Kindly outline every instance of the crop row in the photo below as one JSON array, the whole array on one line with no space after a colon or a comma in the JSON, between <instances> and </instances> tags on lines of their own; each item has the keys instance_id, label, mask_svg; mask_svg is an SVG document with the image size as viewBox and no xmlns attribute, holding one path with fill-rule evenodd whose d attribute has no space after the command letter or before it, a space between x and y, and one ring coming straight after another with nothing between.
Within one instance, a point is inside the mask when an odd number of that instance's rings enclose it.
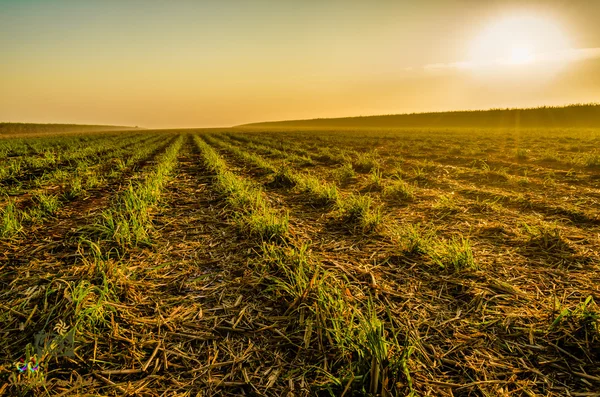
<instances>
[{"instance_id":1,"label":"crop row","mask_svg":"<svg viewBox=\"0 0 600 397\"><path fill-rule=\"evenodd\" d=\"M600 154L594 132L582 133L576 137L572 132L566 131L554 140L541 140L534 135L529 137L526 131L513 135L514 131L505 131L504 135L488 130L460 130L434 131L403 131L395 133L373 132L352 133L344 132L313 134L286 132L283 139L278 135L263 133L259 135L247 134L235 134L241 139L256 142L263 142L292 151L315 153L312 157L317 160L322 152L327 154L333 147L337 150L353 150L360 151L381 148L384 155L420 158L425 157L452 158L454 165L458 162L469 164L476 158L499 161L506 166L522 166L527 164L561 169L575 167L582 167L592 171L600 165Z\"/></svg>"},{"instance_id":2,"label":"crop row","mask_svg":"<svg viewBox=\"0 0 600 397\"><path fill-rule=\"evenodd\" d=\"M143 173L139 179L130 181L129 186L119 194L112 204L110 208L102 212L96 223L92 226L84 229L91 231L93 235L97 235L121 248L151 242L149 233L152 228L152 212L159 202L163 188L173 170L177 164L177 157L185 138L179 135L156 160L156 165L148 172Z\"/></svg>"},{"instance_id":3,"label":"crop row","mask_svg":"<svg viewBox=\"0 0 600 397\"><path fill-rule=\"evenodd\" d=\"M278 213L271 208L262 191L258 188L244 179L237 176L229 170L224 160L203 140L197 136L194 136L194 141L202 154L205 167L216 175L215 185L218 190L227 197L227 203L237 211L236 220L242 228L267 240L285 238L288 233L288 215Z\"/></svg>"},{"instance_id":4,"label":"crop row","mask_svg":"<svg viewBox=\"0 0 600 397\"><path fill-rule=\"evenodd\" d=\"M33 338L31 329L38 330L50 323L61 329L39 347L36 358L39 371L28 373L26 377L18 376L11 380L12 385L22 393L46 385L45 378L51 364L63 359L56 347L69 342L78 350L90 348L90 341L95 340L107 330L123 305L119 304L132 281L132 270L123 258L134 245L148 242L152 223L151 214L155 210L165 184L177 163L177 156L185 138L178 135L158 157L155 165L144 167L128 188L120 192L112 199L109 207L98 215L91 223L79 229L77 241L63 241L71 248L75 242L77 252L66 257L74 259L74 263L62 263L53 271L57 271L56 277L51 276L36 280L36 276L27 274L21 281L30 283L37 280L37 288L48 292L33 301L45 303L34 308L35 318L23 333L19 333L14 342L25 347L24 354L27 363L35 353L25 344ZM18 288L13 288L5 294L8 299L12 296L17 312L31 312L33 296L23 299L19 298ZM112 325L111 335L117 336L118 330ZM99 365L95 358L88 365ZM84 360L79 356L75 357L79 360Z\"/></svg>"},{"instance_id":5,"label":"crop row","mask_svg":"<svg viewBox=\"0 0 600 397\"><path fill-rule=\"evenodd\" d=\"M110 153L110 156L106 156L103 162L92 167L84 166L78 168L71 173L64 171L53 175L53 179L47 178L45 181L63 185L64 189L61 194L41 192L36 192L31 195L29 206L21 206L13 199L9 199L0 210L0 238L12 237L24 231L24 224L37 223L54 214L67 202L85 194L87 190L101 186L105 183L105 175L106 170L103 164L110 164L112 171L108 173L108 178L116 178L135 164L151 156L163 143L164 138L153 139L150 144L141 145L132 151L127 149L127 145ZM126 156L127 160L123 160Z\"/></svg>"},{"instance_id":6,"label":"crop row","mask_svg":"<svg viewBox=\"0 0 600 397\"><path fill-rule=\"evenodd\" d=\"M62 150L55 148L49 148L38 155L33 155L11 159L6 162L0 173L0 181L9 181L26 177L31 178L46 173L50 169L61 167L68 167L88 165L96 163L97 159L109 154L112 150L144 141L149 138L142 135L127 137L118 139L117 137L98 139L85 146L71 146Z\"/></svg>"},{"instance_id":7,"label":"crop row","mask_svg":"<svg viewBox=\"0 0 600 397\"><path fill-rule=\"evenodd\" d=\"M43 154L47 150L55 150L62 151L71 148L82 148L91 143L98 140L116 138L117 134L98 135L92 134L82 134L80 135L56 136L52 136L4 139L0 139L0 161L6 158L10 158L22 156Z\"/></svg>"},{"instance_id":8,"label":"crop row","mask_svg":"<svg viewBox=\"0 0 600 397\"><path fill-rule=\"evenodd\" d=\"M437 237L435 232L431 232L427 229L436 230L431 226L407 226L401 227L394 221L383 216L381 206L376 204L369 194L353 193L342 195L335 184L327 183L312 175L287 168L282 169L273 164L267 159L256 154L245 153L238 158L243 161L253 161L253 166L263 165L265 171L279 170L272 174L272 180L267 184L296 189L305 195L314 204L325 205L333 211L335 217L355 231L359 231L363 233L378 233L392 240L397 244L399 252L406 254L419 254L429 258L432 262L441 268L451 271L471 270L477 267L473 254L470 241L459 236L446 239ZM412 192L404 187L402 179L392 183L386 188L387 194L405 197ZM213 139L213 143L234 154L244 150L231 151L229 144Z\"/></svg>"},{"instance_id":9,"label":"crop row","mask_svg":"<svg viewBox=\"0 0 600 397\"><path fill-rule=\"evenodd\" d=\"M320 356L323 361L319 361L320 370L328 376L321 387L341 391L344 387L377 393L385 388L389 381L400 376L410 376L403 365L410 353L393 337L394 333L384 330L384 324L377 316L377 310L372 300L343 276L325 270L318 258L312 255L309 243L300 241L291 236L281 236L288 238L259 243L260 258L257 264L260 279L264 280L275 301L285 300L287 307L286 312L290 317L290 338L296 340L295 344L308 354ZM223 158L200 138L195 139L202 154L205 165L215 176L215 186L232 206L232 217L237 220L241 217L251 216L256 209L251 203L262 200L263 204L258 209L265 208L276 216L274 211L262 199L261 189L229 170ZM360 302L351 296L361 297ZM210 142L215 143L211 138L206 138ZM388 366L390 359L394 365Z\"/></svg>"},{"instance_id":10,"label":"crop row","mask_svg":"<svg viewBox=\"0 0 600 397\"><path fill-rule=\"evenodd\" d=\"M381 209L375 205L371 197L365 194L353 194L341 195L336 184L323 181L310 173L297 171L285 165L275 165L272 161L257 154L247 152L226 142L212 140L212 142L238 157L241 161L246 161L264 171L273 174L270 185L284 187L293 188L304 194L316 205L327 206L337 211L343 220L367 232L375 230L380 224L382 220ZM386 194L407 196L411 193L402 181L398 181L386 188Z\"/></svg>"},{"instance_id":11,"label":"crop row","mask_svg":"<svg viewBox=\"0 0 600 397\"><path fill-rule=\"evenodd\" d=\"M543 197L550 191L553 194L570 195L571 184L567 179L560 184L553 179L552 172L545 176L537 177L538 173L525 176L516 176L508 173L506 169L493 170L483 161L475 161L468 167L452 166L449 171L437 162L406 159L398 157L392 160L395 165L389 166L390 158L383 158L374 151L360 152L346 149L343 153L344 160L341 166L325 174L331 180L346 184L356 179L358 173L368 172L367 178L363 180L363 190L380 191L383 199L404 202L414 200L418 185L427 186L442 181L447 184L452 184L453 188L461 190L461 186L448 178L474 180L480 185L487 185L495 187L500 184L515 190L527 191L538 190ZM597 222L597 218L582 206L581 197L571 200L574 202L557 205L547 200L537 200L533 202L517 193L512 201L520 210L527 211L533 207L550 216L561 214L574 221ZM434 207L442 209L451 204L452 198L440 192L440 196ZM499 203L482 203L477 201L473 204L478 208L482 205L499 207ZM593 206L595 200L583 198ZM562 189L570 189L562 194Z\"/></svg>"},{"instance_id":12,"label":"crop row","mask_svg":"<svg viewBox=\"0 0 600 397\"><path fill-rule=\"evenodd\" d=\"M346 278L324 270L318 259L309 254L310 249L301 242L292 239L283 247L273 244L263 245L262 260L276 267L268 271L279 276L273 279L279 292L284 291L289 295L291 310L299 306L298 311L299 324L295 325L306 335L319 328L326 336L320 335L319 340L327 339L330 343L329 347L342 355L351 353L360 359L339 366L353 375L357 382L366 381L368 372L369 386L365 389L374 393L381 389L381 385L377 385L377 379L401 378L410 379L406 364L411 349L403 344L407 342L390 339L394 332L384 332L384 327L392 327L392 322L386 323L378 319L377 303L369 300L367 291L356 291ZM331 203L334 216L362 232L376 231L396 243L398 253L404 255L419 255L430 260L433 265L448 272L457 272L475 269L476 263L469 240L461 237L439 238L435 229L421 225L401 227L382 218L379 210L368 195L338 195ZM254 153L244 153L243 149L231 150L231 144L212 138L206 138L210 143L256 167L260 167L273 178L268 184L273 187L273 182L282 176L276 165ZM319 179L293 170L287 170L287 177L294 189L298 189L315 203L315 191L324 185ZM363 296L366 301L349 303L340 292L352 290L351 296ZM349 379L329 374L337 385L347 385ZM403 367L401 373L388 373L389 369L381 363L394 362L396 371ZM308 177L318 187L307 190L303 181ZM359 358L368 358L368 365ZM328 349L320 345L319 349ZM310 321L304 322L307 317Z\"/></svg>"},{"instance_id":13,"label":"crop row","mask_svg":"<svg viewBox=\"0 0 600 397\"><path fill-rule=\"evenodd\" d=\"M136 159L137 148L147 145L156 145L163 137L157 136L140 137L127 139L106 147L102 150L88 156L66 163L56 163L41 170L30 173L21 172L22 177L13 176L13 178L5 180L5 184L0 186L0 190L11 196L17 196L22 192L29 193L31 190L59 185L63 186L67 184L76 186L80 183L82 178L95 173L98 168L108 170L108 177L114 176L131 165Z\"/></svg>"},{"instance_id":14,"label":"crop row","mask_svg":"<svg viewBox=\"0 0 600 397\"><path fill-rule=\"evenodd\" d=\"M219 137L221 140L236 144L242 143L245 148L265 155L272 158L284 159L291 163L295 163L299 166L308 166L315 164L308 153L296 153L292 151L289 151L282 147L276 148L274 145L266 144L260 140L256 141L249 138L249 137L230 134L220 134Z\"/></svg>"},{"instance_id":15,"label":"crop row","mask_svg":"<svg viewBox=\"0 0 600 397\"><path fill-rule=\"evenodd\" d=\"M268 136L252 137L251 135L247 135L228 133L230 134L223 134L224 137L243 143L245 147L277 158L283 158L289 161L295 162L301 165L310 165L317 161L333 164L340 163L344 160L344 155L343 151L336 147L315 147L315 146L304 148L301 144L280 139L272 138Z\"/></svg>"}]
</instances>

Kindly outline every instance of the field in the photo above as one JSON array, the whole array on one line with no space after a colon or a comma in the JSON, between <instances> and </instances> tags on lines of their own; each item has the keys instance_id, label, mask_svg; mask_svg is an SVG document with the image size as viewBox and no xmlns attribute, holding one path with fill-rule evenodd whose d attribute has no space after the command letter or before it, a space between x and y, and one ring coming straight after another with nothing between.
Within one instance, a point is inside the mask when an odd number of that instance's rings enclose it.
<instances>
[{"instance_id":1,"label":"field","mask_svg":"<svg viewBox=\"0 0 600 397\"><path fill-rule=\"evenodd\" d=\"M115 126L103 125L89 125L67 124L47 124L25 123L14 123L0 122L0 137L12 136L17 137L21 135L28 135L32 136L39 135L46 135L50 133L59 133L61 134L70 133L96 132L133 130L138 127Z\"/></svg>"},{"instance_id":2,"label":"field","mask_svg":"<svg viewBox=\"0 0 600 397\"><path fill-rule=\"evenodd\" d=\"M373 131L290 131L204 130L112 132L0 139L0 395L227 395L600 396L600 129L545 129L417 128Z\"/></svg>"}]
</instances>

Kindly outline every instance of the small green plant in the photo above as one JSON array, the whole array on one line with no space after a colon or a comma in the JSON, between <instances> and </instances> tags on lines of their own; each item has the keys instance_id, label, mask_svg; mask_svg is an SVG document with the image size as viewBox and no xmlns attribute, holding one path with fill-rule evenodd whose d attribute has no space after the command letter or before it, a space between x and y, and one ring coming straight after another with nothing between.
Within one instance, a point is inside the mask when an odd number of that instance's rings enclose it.
<instances>
[{"instance_id":1,"label":"small green plant","mask_svg":"<svg viewBox=\"0 0 600 397\"><path fill-rule=\"evenodd\" d=\"M460 212L460 207L457 203L452 193L448 195L441 195L438 199L433 208L437 211L442 215L446 215L453 214Z\"/></svg>"},{"instance_id":2,"label":"small green plant","mask_svg":"<svg viewBox=\"0 0 600 397\"><path fill-rule=\"evenodd\" d=\"M115 169L121 172L125 171L128 167L127 163L121 158L117 158L116 160L115 158Z\"/></svg>"},{"instance_id":3,"label":"small green plant","mask_svg":"<svg viewBox=\"0 0 600 397\"><path fill-rule=\"evenodd\" d=\"M275 285L275 290L279 294L283 292L291 299L291 304L295 307L303 297L308 294L310 286L311 279L317 279L320 275L314 273L319 271L310 260L308 252L309 246L305 243L296 248L291 246L284 248L272 243L263 243L262 248L262 254L267 263L275 265L275 270L282 272L282 277L271 277Z\"/></svg>"},{"instance_id":4,"label":"small green plant","mask_svg":"<svg viewBox=\"0 0 600 397\"><path fill-rule=\"evenodd\" d=\"M294 156L294 160L298 163L299 166L305 167L310 166L314 166L315 164L314 160L309 156L307 155L301 155L297 156Z\"/></svg>"},{"instance_id":5,"label":"small green plant","mask_svg":"<svg viewBox=\"0 0 600 397\"><path fill-rule=\"evenodd\" d=\"M324 148L320 150L316 156L313 156L313 159L328 164L342 164L346 162L346 156L342 153L338 151L337 153L333 153L332 149L328 148Z\"/></svg>"},{"instance_id":6,"label":"small green plant","mask_svg":"<svg viewBox=\"0 0 600 397\"><path fill-rule=\"evenodd\" d=\"M335 184L323 182L316 177L311 175L302 175L297 178L297 187L300 191L308 193L312 199L313 203L317 205L327 206L336 203L339 198L338 190Z\"/></svg>"},{"instance_id":7,"label":"small green plant","mask_svg":"<svg viewBox=\"0 0 600 397\"><path fill-rule=\"evenodd\" d=\"M477 266L475 262L470 242L467 238L453 238L449 240L442 240L435 243L429 254L434 262L442 268L457 272L464 270L476 270Z\"/></svg>"},{"instance_id":8,"label":"small green plant","mask_svg":"<svg viewBox=\"0 0 600 397\"><path fill-rule=\"evenodd\" d=\"M348 280L338 278L333 274L322 269L310 256L307 244L302 244L298 247L271 244L262 245L262 260L269 268L266 278L270 283L269 290L281 295L288 305L288 312L295 312L296 327L303 331L303 344L305 349L333 349L338 355L349 359L338 373L346 374L352 373L351 382L374 393L388 387L396 374L392 374L398 358L405 363L406 357L398 354L400 350L395 337L393 341L388 339L389 331L385 331L383 322L378 319L373 302L370 300L364 309L349 297ZM347 379L344 383L333 374L327 374L334 387L342 387L349 384Z\"/></svg>"},{"instance_id":9,"label":"small green plant","mask_svg":"<svg viewBox=\"0 0 600 397\"><path fill-rule=\"evenodd\" d=\"M383 189L384 184L384 180L382 172L380 168L376 167L371 170L371 171L369 175L369 179L370 187L379 190Z\"/></svg>"},{"instance_id":10,"label":"small green plant","mask_svg":"<svg viewBox=\"0 0 600 397\"><path fill-rule=\"evenodd\" d=\"M283 187L288 188L296 186L297 183L295 175L288 167L282 166L274 173L272 181L268 184L277 187Z\"/></svg>"},{"instance_id":11,"label":"small green plant","mask_svg":"<svg viewBox=\"0 0 600 397\"><path fill-rule=\"evenodd\" d=\"M58 196L49 194L39 193L34 196L34 200L36 203L41 213L45 215L51 215L58 211L60 205L60 201Z\"/></svg>"},{"instance_id":12,"label":"small green plant","mask_svg":"<svg viewBox=\"0 0 600 397\"><path fill-rule=\"evenodd\" d=\"M40 177L35 180L35 185L39 187L44 187L42 186L55 183L59 183L68 178L72 174L62 169L58 169L51 172L46 172Z\"/></svg>"},{"instance_id":13,"label":"small green plant","mask_svg":"<svg viewBox=\"0 0 600 397\"><path fill-rule=\"evenodd\" d=\"M412 168L412 178L416 181L421 182L425 182L429 181L428 173L425 169L424 167L422 167L416 166Z\"/></svg>"},{"instance_id":14,"label":"small green plant","mask_svg":"<svg viewBox=\"0 0 600 397\"><path fill-rule=\"evenodd\" d=\"M517 148L515 151L515 158L518 160L526 160L529 156L529 150L527 150L523 148Z\"/></svg>"},{"instance_id":15,"label":"small green plant","mask_svg":"<svg viewBox=\"0 0 600 397\"><path fill-rule=\"evenodd\" d=\"M540 157L542 161L551 162L556 162L560 161L560 158L558 152L549 150L545 150L541 155Z\"/></svg>"},{"instance_id":16,"label":"small green plant","mask_svg":"<svg viewBox=\"0 0 600 397\"><path fill-rule=\"evenodd\" d=\"M431 172L435 171L439 169L439 165L437 164L433 161L429 159L424 160L419 162L419 166L426 172Z\"/></svg>"},{"instance_id":17,"label":"small green plant","mask_svg":"<svg viewBox=\"0 0 600 397\"><path fill-rule=\"evenodd\" d=\"M94 188L101 185L103 182L103 178L97 174L95 173L91 173L93 174L89 174L85 180L85 184L84 185L86 190Z\"/></svg>"},{"instance_id":18,"label":"small green plant","mask_svg":"<svg viewBox=\"0 0 600 397\"><path fill-rule=\"evenodd\" d=\"M472 203L468 208L480 213L492 213L501 211L501 206L498 202L498 200L481 200L481 201L477 198L476 202Z\"/></svg>"},{"instance_id":19,"label":"small green plant","mask_svg":"<svg viewBox=\"0 0 600 397\"><path fill-rule=\"evenodd\" d=\"M22 228L19 211L16 208L15 204L13 200L8 200L8 202L4 208L0 212L1 217L0 220L0 237L10 237L15 235L20 232Z\"/></svg>"},{"instance_id":20,"label":"small green plant","mask_svg":"<svg viewBox=\"0 0 600 397\"><path fill-rule=\"evenodd\" d=\"M455 155L459 155L463 154L463 149L461 147L457 147L455 146L450 149L448 153L451 154Z\"/></svg>"},{"instance_id":21,"label":"small green plant","mask_svg":"<svg viewBox=\"0 0 600 397\"><path fill-rule=\"evenodd\" d=\"M80 196L84 191L83 187L82 178L78 176L75 176L70 180L68 185L65 191L64 195L67 200L72 200Z\"/></svg>"},{"instance_id":22,"label":"small green plant","mask_svg":"<svg viewBox=\"0 0 600 397\"><path fill-rule=\"evenodd\" d=\"M380 225L383 219L380 206L374 207L372 198L368 195L352 194L342 199L338 200L338 205L342 213L344 220L360 228L365 232L372 232Z\"/></svg>"},{"instance_id":23,"label":"small green plant","mask_svg":"<svg viewBox=\"0 0 600 397\"><path fill-rule=\"evenodd\" d=\"M548 174L543 180L543 185L546 187L553 187L557 186L557 182L553 173L548 173Z\"/></svg>"},{"instance_id":24,"label":"small green plant","mask_svg":"<svg viewBox=\"0 0 600 397\"><path fill-rule=\"evenodd\" d=\"M555 329L561 326L571 328L575 328L574 331L584 335L585 340L590 339L600 340L600 314L592 296L590 295L582 302L572 309L566 308L562 309L550 326L550 329Z\"/></svg>"},{"instance_id":25,"label":"small green plant","mask_svg":"<svg viewBox=\"0 0 600 397\"><path fill-rule=\"evenodd\" d=\"M379 164L376 152L372 150L371 152L357 153L355 158L352 164L353 167L356 172L363 173L369 173L373 169L379 167Z\"/></svg>"},{"instance_id":26,"label":"small green plant","mask_svg":"<svg viewBox=\"0 0 600 397\"><path fill-rule=\"evenodd\" d=\"M585 167L592 168L600 167L600 153L586 153L582 155L582 162Z\"/></svg>"},{"instance_id":27,"label":"small green plant","mask_svg":"<svg viewBox=\"0 0 600 397\"><path fill-rule=\"evenodd\" d=\"M46 162L46 164L53 164L57 162L60 156L55 153L54 151L50 150L46 150L43 154L43 158Z\"/></svg>"},{"instance_id":28,"label":"small green plant","mask_svg":"<svg viewBox=\"0 0 600 397\"><path fill-rule=\"evenodd\" d=\"M17 176L18 176L21 171L22 167L22 161L18 159L16 159L11 161L6 165L0 168L0 180L13 178Z\"/></svg>"},{"instance_id":29,"label":"small green plant","mask_svg":"<svg viewBox=\"0 0 600 397\"><path fill-rule=\"evenodd\" d=\"M409 254L427 254L431 249L434 240L436 236L436 229L433 227L425 227L420 224L405 224L407 225L397 226L392 229L392 234L396 241L400 250L404 253Z\"/></svg>"},{"instance_id":30,"label":"small green plant","mask_svg":"<svg viewBox=\"0 0 600 397\"><path fill-rule=\"evenodd\" d=\"M551 224L546 223L536 226L530 225L526 223L522 223L525 232L529 237L527 244L530 246L537 247L549 251L570 251L571 249L568 242L562 236L560 228L555 224L549 223Z\"/></svg>"},{"instance_id":31,"label":"small green plant","mask_svg":"<svg viewBox=\"0 0 600 397\"><path fill-rule=\"evenodd\" d=\"M100 284L106 282L112 286L122 283L127 279L125 272L125 268L119 260L118 251L113 248L106 251L101 247L101 241L93 241L81 236L79 240L77 251L82 262L88 270L87 274L90 278Z\"/></svg>"},{"instance_id":32,"label":"small green plant","mask_svg":"<svg viewBox=\"0 0 600 397\"><path fill-rule=\"evenodd\" d=\"M409 201L415 198L414 188L410 184L406 182L401 179L397 179L392 181L385 186L383 190L383 197L390 199L403 200Z\"/></svg>"},{"instance_id":33,"label":"small green plant","mask_svg":"<svg viewBox=\"0 0 600 397\"><path fill-rule=\"evenodd\" d=\"M394 380L398 377L397 369L404 364L403 372L409 380L410 376L406 367L406 353L410 354L410 350L402 347L398 341L394 333L390 339L390 331L386 330L383 321L378 318L376 309L371 298L364 309L365 313L359 316L358 337L355 337L357 344L357 351L359 359L358 366L364 366L370 369L368 378L369 382L368 390L370 395L387 395Z\"/></svg>"},{"instance_id":34,"label":"small green plant","mask_svg":"<svg viewBox=\"0 0 600 397\"><path fill-rule=\"evenodd\" d=\"M72 286L72 290L70 298L75 306L74 312L75 322L75 327L79 330L92 328L98 326L105 326L109 324L108 319L109 312L115 312L115 307L110 302L115 298L114 293L107 283L106 277L104 277L100 286L94 285L86 280L81 280Z\"/></svg>"},{"instance_id":35,"label":"small green plant","mask_svg":"<svg viewBox=\"0 0 600 397\"><path fill-rule=\"evenodd\" d=\"M147 231L136 219L132 222L123 214L111 209L102 212L96 224L85 229L90 231L92 235L96 234L100 237L114 242L118 245L122 247L133 245L137 242L149 242L149 236Z\"/></svg>"},{"instance_id":36,"label":"small green plant","mask_svg":"<svg viewBox=\"0 0 600 397\"><path fill-rule=\"evenodd\" d=\"M484 171L489 171L492 169L491 168L484 159L476 159L471 163L471 167L474 169L476 169Z\"/></svg>"},{"instance_id":37,"label":"small green plant","mask_svg":"<svg viewBox=\"0 0 600 397\"><path fill-rule=\"evenodd\" d=\"M334 176L337 181L341 183L347 183L351 180L356 177L356 174L350 162L346 162L342 164L342 166L337 168L334 172Z\"/></svg>"},{"instance_id":38,"label":"small green plant","mask_svg":"<svg viewBox=\"0 0 600 397\"><path fill-rule=\"evenodd\" d=\"M506 170L507 169L503 169L491 170L491 169L482 172L488 180L494 181L505 182L511 179L511 177Z\"/></svg>"},{"instance_id":39,"label":"small green plant","mask_svg":"<svg viewBox=\"0 0 600 397\"><path fill-rule=\"evenodd\" d=\"M241 217L244 226L249 230L250 233L258 236L263 240L283 239L287 235L289 226L289 217L288 213L280 214L265 206L261 207L263 208L251 212Z\"/></svg>"}]
</instances>

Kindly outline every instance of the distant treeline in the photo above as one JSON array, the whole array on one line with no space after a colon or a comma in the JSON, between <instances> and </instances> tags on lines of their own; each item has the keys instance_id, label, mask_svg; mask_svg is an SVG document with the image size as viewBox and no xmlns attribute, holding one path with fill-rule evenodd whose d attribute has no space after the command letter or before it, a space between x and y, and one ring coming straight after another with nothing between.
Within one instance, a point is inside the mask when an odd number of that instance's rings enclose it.
<instances>
[{"instance_id":1,"label":"distant treeline","mask_svg":"<svg viewBox=\"0 0 600 397\"><path fill-rule=\"evenodd\" d=\"M509 128L520 127L524 128L555 127L600 127L600 104L576 104L562 107L544 107L520 109L498 109L404 114L356 117L282 121L246 124L238 127L251 128L313 129L343 129L366 128L447 127L466 127Z\"/></svg>"},{"instance_id":2,"label":"distant treeline","mask_svg":"<svg viewBox=\"0 0 600 397\"><path fill-rule=\"evenodd\" d=\"M46 124L24 123L0 123L0 135L15 134L42 133L82 132L106 131L115 130L121 130L132 129L132 127L118 126L96 125L61 124Z\"/></svg>"}]
</instances>

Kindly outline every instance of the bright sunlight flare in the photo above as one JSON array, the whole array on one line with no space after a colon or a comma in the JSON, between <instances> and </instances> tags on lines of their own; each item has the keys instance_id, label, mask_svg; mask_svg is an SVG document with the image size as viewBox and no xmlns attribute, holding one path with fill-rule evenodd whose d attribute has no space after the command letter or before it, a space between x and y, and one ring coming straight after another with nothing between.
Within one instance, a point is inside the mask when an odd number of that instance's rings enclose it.
<instances>
[{"instance_id":1,"label":"bright sunlight flare","mask_svg":"<svg viewBox=\"0 0 600 397\"><path fill-rule=\"evenodd\" d=\"M477 64L499 63L517 65L529 63L535 60L537 54L557 52L567 50L570 46L568 38L559 25L553 21L539 16L527 15L504 17L488 26L473 40L470 50L470 63Z\"/></svg>"},{"instance_id":2,"label":"bright sunlight flare","mask_svg":"<svg viewBox=\"0 0 600 397\"><path fill-rule=\"evenodd\" d=\"M535 56L534 55L529 48L523 47L516 47L511 50L510 56L507 63L514 64L525 64L530 62L534 60Z\"/></svg>"}]
</instances>

